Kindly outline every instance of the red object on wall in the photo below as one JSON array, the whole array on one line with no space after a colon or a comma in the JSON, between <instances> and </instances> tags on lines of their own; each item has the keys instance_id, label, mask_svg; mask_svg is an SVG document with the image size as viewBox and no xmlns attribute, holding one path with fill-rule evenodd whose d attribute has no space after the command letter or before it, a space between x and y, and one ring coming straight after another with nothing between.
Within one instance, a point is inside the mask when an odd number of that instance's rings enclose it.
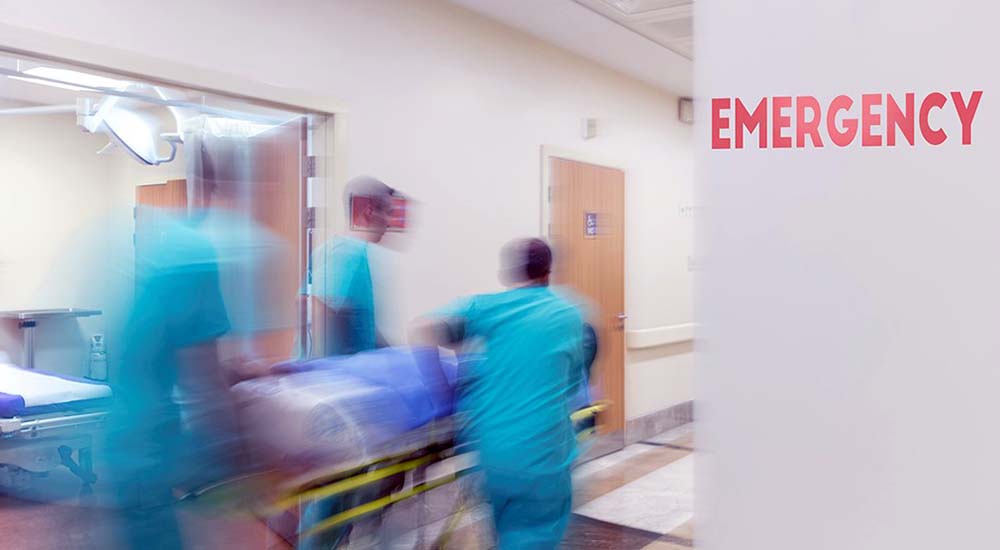
<instances>
[{"instance_id":1,"label":"red object on wall","mask_svg":"<svg viewBox=\"0 0 1000 550\"><path fill-rule=\"evenodd\" d=\"M350 200L351 208L351 228L354 230L367 231L371 230L365 218L364 212L372 202L370 197L352 195ZM387 226L387 231L402 231L406 229L407 199L398 195L392 197L392 203Z\"/></svg>"}]
</instances>

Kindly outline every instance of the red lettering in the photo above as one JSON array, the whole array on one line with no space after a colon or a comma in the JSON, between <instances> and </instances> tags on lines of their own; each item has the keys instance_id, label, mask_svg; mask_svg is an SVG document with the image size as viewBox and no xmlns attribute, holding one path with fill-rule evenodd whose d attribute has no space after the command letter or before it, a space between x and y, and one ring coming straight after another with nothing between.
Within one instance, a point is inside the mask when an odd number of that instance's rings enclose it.
<instances>
[{"instance_id":1,"label":"red lettering","mask_svg":"<svg viewBox=\"0 0 1000 550\"><path fill-rule=\"evenodd\" d=\"M887 146L895 146L896 142L896 128L902 130L903 135L910 145L914 146L914 93L905 93L905 114L899 107L892 95L887 95L886 108L886 142Z\"/></svg>"},{"instance_id":2,"label":"red lettering","mask_svg":"<svg viewBox=\"0 0 1000 550\"><path fill-rule=\"evenodd\" d=\"M872 127L881 126L881 114L872 112L872 106L880 106L882 103L882 94L862 94L861 103L861 141L862 147L877 147L882 145L882 136L871 134Z\"/></svg>"},{"instance_id":3,"label":"red lettering","mask_svg":"<svg viewBox=\"0 0 1000 550\"><path fill-rule=\"evenodd\" d=\"M942 108L948 99L942 94L937 91L928 95L923 101L920 110L920 127L921 133L927 143L934 145L939 145L945 141L947 137L946 132L941 129L931 129L929 121L929 113L932 108Z\"/></svg>"},{"instance_id":4,"label":"red lettering","mask_svg":"<svg viewBox=\"0 0 1000 550\"><path fill-rule=\"evenodd\" d=\"M950 93L962 126L962 145L970 145L972 140L971 135L971 126L983 92L981 91L973 91L968 104L965 103L960 92L954 91Z\"/></svg>"},{"instance_id":5,"label":"red lettering","mask_svg":"<svg viewBox=\"0 0 1000 550\"><path fill-rule=\"evenodd\" d=\"M734 126L735 136L735 149L743 149L744 128L752 134L756 129L758 131L759 147L763 149L767 147L767 99L765 96L758 104L751 115L740 99L736 97L735 104L735 122Z\"/></svg>"},{"instance_id":6,"label":"red lettering","mask_svg":"<svg viewBox=\"0 0 1000 550\"><path fill-rule=\"evenodd\" d=\"M821 115L821 108L817 99L812 96L798 96L796 99L796 147L801 148L805 146L805 138L808 134L812 139L813 146L819 148L824 146L820 137L819 127ZM807 108L812 110L813 115L811 120L806 120L805 115Z\"/></svg>"},{"instance_id":7,"label":"red lettering","mask_svg":"<svg viewBox=\"0 0 1000 550\"><path fill-rule=\"evenodd\" d=\"M839 147L844 147L850 144L854 139L857 133L858 127L858 120L855 118L844 118L842 121L845 131L838 130L836 122L836 116L839 111L846 111L851 108L853 104L853 100L849 97L845 95L838 95L830 104L827 114L827 129L832 142Z\"/></svg>"},{"instance_id":8,"label":"red lettering","mask_svg":"<svg viewBox=\"0 0 1000 550\"><path fill-rule=\"evenodd\" d=\"M792 104L792 98L789 96L772 97L772 147L777 148L790 148L792 144L792 137L782 135L782 130L791 127L791 117L782 114L782 109L790 108Z\"/></svg>"},{"instance_id":9,"label":"red lettering","mask_svg":"<svg viewBox=\"0 0 1000 550\"><path fill-rule=\"evenodd\" d=\"M730 109L731 102L730 98L714 98L711 100L712 118L712 149L730 149L730 139L721 136L720 131L729 128L730 118L721 116L721 111Z\"/></svg>"}]
</instances>

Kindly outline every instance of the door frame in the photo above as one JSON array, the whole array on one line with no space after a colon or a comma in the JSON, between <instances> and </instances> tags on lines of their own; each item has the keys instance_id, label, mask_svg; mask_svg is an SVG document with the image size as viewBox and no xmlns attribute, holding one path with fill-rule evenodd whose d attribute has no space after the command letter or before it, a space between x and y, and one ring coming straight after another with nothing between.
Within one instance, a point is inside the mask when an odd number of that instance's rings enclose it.
<instances>
[{"instance_id":1,"label":"door frame","mask_svg":"<svg viewBox=\"0 0 1000 550\"><path fill-rule=\"evenodd\" d=\"M313 244L323 242L346 225L346 212L339 205L346 180L347 138L347 108L332 96L319 95L303 90L277 86L214 69L191 65L27 28L0 23L0 54L27 57L121 76L163 86L185 88L263 106L303 113L308 116L309 136L305 154L313 158L316 177L307 177L306 194L307 207L311 211L313 227ZM311 316L309 304L304 313L310 324L307 330L314 334L322 329Z\"/></svg>"},{"instance_id":2,"label":"door frame","mask_svg":"<svg viewBox=\"0 0 1000 550\"><path fill-rule=\"evenodd\" d=\"M45 61L74 65L83 69L106 72L155 84L185 88L235 99L249 103L319 116L310 118L310 128L317 147L310 147L308 154L316 157L317 178L311 178L307 190L311 206L316 206L315 230L324 240L345 223L346 215L341 208L330 208L329 201L338 204L346 177L346 107L333 96L315 94L304 90L280 87L220 70L191 65L53 34L38 30L0 23L0 54L29 57Z\"/></svg>"},{"instance_id":3,"label":"door frame","mask_svg":"<svg viewBox=\"0 0 1000 550\"><path fill-rule=\"evenodd\" d=\"M539 235L547 241L551 239L551 197L550 193L551 183L551 159L557 158L619 170L623 173L624 186L623 209L623 225L626 229L626 237L623 241L623 284L625 313L628 313L629 296L628 265L629 252L628 248L629 192L629 172L623 160L600 152L576 150L550 145L541 145L540 150L540 204ZM630 379L628 366L627 319L623 331L622 361L624 390L622 403L624 424L620 442L617 437L613 437L596 441L589 452L579 458L579 462L585 462L624 448L628 419L628 401L627 396Z\"/></svg>"}]
</instances>

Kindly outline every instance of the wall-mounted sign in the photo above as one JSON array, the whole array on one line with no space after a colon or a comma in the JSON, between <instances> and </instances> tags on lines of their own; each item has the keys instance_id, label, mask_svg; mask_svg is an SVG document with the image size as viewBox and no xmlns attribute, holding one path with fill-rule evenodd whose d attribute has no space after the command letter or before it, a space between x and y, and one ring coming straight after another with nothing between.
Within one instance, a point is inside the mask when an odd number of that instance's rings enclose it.
<instances>
[{"instance_id":1,"label":"wall-mounted sign","mask_svg":"<svg viewBox=\"0 0 1000 550\"><path fill-rule=\"evenodd\" d=\"M593 212L585 212L585 237L590 238L596 237L598 232L598 226L597 213Z\"/></svg>"},{"instance_id":2,"label":"wall-mounted sign","mask_svg":"<svg viewBox=\"0 0 1000 550\"><path fill-rule=\"evenodd\" d=\"M744 149L745 134L757 133L757 139L749 141L751 147L762 149L798 148L847 147L860 142L860 147L880 147L913 146L919 141L937 147L952 137L941 124L948 123L953 134L960 128L961 145L971 145L973 121L983 95L983 90L968 91L933 92L919 98L915 93L862 93L859 98L839 94L826 104L814 96L785 96L763 97L756 104L751 100L745 104L741 98L717 97L711 99L711 149Z\"/></svg>"},{"instance_id":3,"label":"wall-mounted sign","mask_svg":"<svg viewBox=\"0 0 1000 550\"><path fill-rule=\"evenodd\" d=\"M366 211L373 202L370 197L352 195L350 199L351 211L351 230L368 231L371 229L366 215ZM407 217L407 199L399 195L393 195L392 200L391 209L389 215L387 226L387 231L402 231L406 229Z\"/></svg>"}]
</instances>

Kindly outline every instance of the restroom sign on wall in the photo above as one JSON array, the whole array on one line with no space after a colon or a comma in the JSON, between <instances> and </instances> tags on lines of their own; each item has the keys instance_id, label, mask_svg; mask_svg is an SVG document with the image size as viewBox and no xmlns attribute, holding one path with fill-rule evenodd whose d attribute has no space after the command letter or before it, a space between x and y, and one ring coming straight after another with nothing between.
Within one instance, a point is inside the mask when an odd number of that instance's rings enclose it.
<instances>
[{"instance_id":1,"label":"restroom sign on wall","mask_svg":"<svg viewBox=\"0 0 1000 550\"><path fill-rule=\"evenodd\" d=\"M585 212L585 237L589 238L593 238L597 236L598 231L597 224L597 213L593 212Z\"/></svg>"}]
</instances>

